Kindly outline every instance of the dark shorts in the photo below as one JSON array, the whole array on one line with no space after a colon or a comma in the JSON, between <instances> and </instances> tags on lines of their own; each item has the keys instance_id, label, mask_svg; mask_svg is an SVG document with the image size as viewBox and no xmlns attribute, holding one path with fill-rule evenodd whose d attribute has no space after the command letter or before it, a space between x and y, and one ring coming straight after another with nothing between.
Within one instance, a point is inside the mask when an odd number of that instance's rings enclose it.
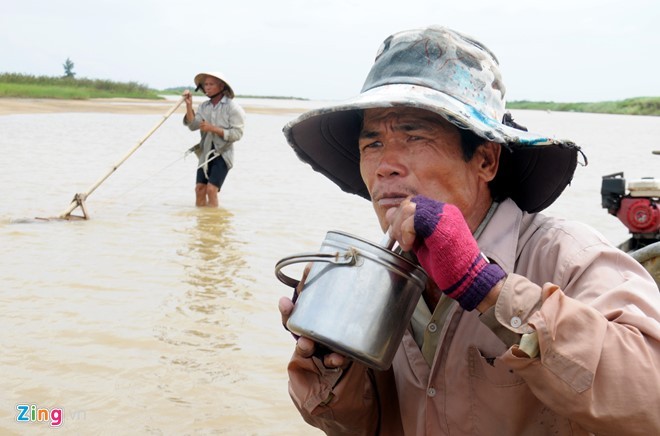
<instances>
[{"instance_id":1,"label":"dark shorts","mask_svg":"<svg viewBox=\"0 0 660 436\"><path fill-rule=\"evenodd\" d=\"M229 170L224 159L220 156L212 160L208 164L208 180L205 176L203 168L198 168L196 176L196 183L201 184L206 184L210 183L219 188L223 185Z\"/></svg>"}]
</instances>

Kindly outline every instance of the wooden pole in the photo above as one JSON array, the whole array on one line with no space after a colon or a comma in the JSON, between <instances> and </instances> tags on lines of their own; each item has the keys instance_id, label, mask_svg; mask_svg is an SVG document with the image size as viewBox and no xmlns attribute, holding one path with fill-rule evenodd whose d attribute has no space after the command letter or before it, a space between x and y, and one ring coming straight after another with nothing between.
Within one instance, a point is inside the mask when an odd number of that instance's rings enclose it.
<instances>
[{"instance_id":1,"label":"wooden pole","mask_svg":"<svg viewBox=\"0 0 660 436\"><path fill-rule=\"evenodd\" d=\"M84 202L87 198L92 193L138 149L169 117L184 101L184 97L182 97L162 118L151 130L110 169L106 174L101 177L84 193L76 193L69 207L58 217L64 219L78 218L89 219L89 217ZM82 216L71 216L72 212L79 207L80 207L83 214Z\"/></svg>"}]
</instances>

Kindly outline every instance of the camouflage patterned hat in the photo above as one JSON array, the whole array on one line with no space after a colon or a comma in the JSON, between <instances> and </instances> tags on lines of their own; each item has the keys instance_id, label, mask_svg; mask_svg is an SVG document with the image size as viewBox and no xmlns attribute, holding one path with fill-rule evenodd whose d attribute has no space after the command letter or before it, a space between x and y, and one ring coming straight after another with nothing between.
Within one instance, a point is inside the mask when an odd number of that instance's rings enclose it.
<instances>
[{"instance_id":1,"label":"camouflage patterned hat","mask_svg":"<svg viewBox=\"0 0 660 436\"><path fill-rule=\"evenodd\" d=\"M300 158L338 185L343 190L369 199L369 193L360 175L359 164L358 137L361 126L361 114L364 109L403 106L423 109L439 114L461 129L466 129L487 140L503 144L510 153L504 152L496 180L508 186L508 195L524 210L530 212L540 211L551 204L571 181L576 167L579 148L572 142L529 132L512 122L510 115L505 110L505 89L495 55L483 45L470 37L446 28L434 27L405 31L390 36L381 45L360 94L354 98L326 107L307 112L286 125L283 130L288 142Z\"/></svg>"}]
</instances>

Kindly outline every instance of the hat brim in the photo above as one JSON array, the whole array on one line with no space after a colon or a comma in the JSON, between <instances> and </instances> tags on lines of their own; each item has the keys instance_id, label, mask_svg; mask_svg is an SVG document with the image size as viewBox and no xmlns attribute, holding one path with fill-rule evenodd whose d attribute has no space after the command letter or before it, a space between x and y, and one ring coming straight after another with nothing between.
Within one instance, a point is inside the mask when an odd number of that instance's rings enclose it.
<instances>
[{"instance_id":1,"label":"hat brim","mask_svg":"<svg viewBox=\"0 0 660 436\"><path fill-rule=\"evenodd\" d=\"M439 114L457 127L470 130L482 138L505 145L511 152L506 166L498 170L498 177L508 179L511 191L509 195L521 209L530 212L537 212L549 206L563 191L572 179L576 167L579 148L572 141L555 139L503 125L499 120L489 119L463 103L448 95L423 86L395 84L371 89L354 98L329 106L306 112L286 125L283 130L287 141L301 160L311 165L314 170L320 172L345 191L370 199L368 191L360 175L358 141L362 121L361 112L366 109L404 106L423 109Z\"/></svg>"}]
</instances>

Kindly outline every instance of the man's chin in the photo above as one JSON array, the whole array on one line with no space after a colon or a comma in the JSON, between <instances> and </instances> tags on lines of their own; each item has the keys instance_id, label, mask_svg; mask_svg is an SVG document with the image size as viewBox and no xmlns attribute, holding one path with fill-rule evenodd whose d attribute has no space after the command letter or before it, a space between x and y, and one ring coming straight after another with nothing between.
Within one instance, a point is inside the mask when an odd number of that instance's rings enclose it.
<instances>
[{"instance_id":1,"label":"man's chin","mask_svg":"<svg viewBox=\"0 0 660 436\"><path fill-rule=\"evenodd\" d=\"M374 203L373 205L375 213L382 231L386 232L389 226L386 220L386 214L387 208L384 209L380 207L376 204Z\"/></svg>"}]
</instances>

